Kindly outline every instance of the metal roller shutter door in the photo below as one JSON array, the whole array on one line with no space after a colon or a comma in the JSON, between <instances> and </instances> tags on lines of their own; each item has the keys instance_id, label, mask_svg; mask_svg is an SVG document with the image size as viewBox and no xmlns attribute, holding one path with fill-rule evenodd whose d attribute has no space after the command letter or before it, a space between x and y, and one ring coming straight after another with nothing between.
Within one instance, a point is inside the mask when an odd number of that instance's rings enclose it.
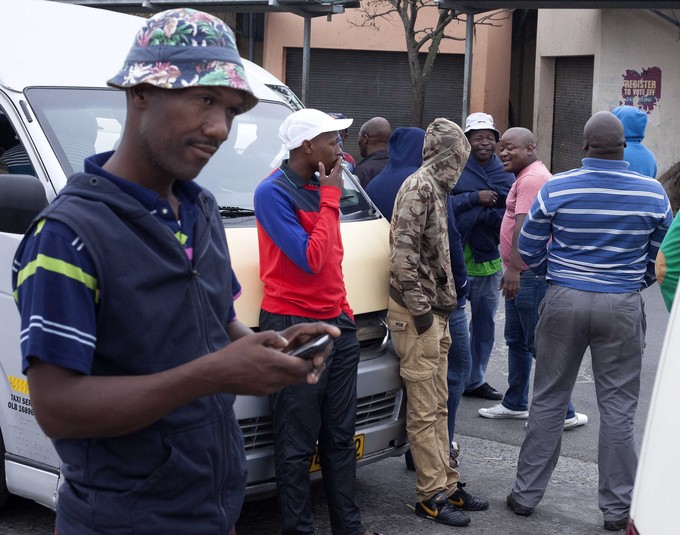
<instances>
[{"instance_id":1,"label":"metal roller shutter door","mask_svg":"<svg viewBox=\"0 0 680 535\"><path fill-rule=\"evenodd\" d=\"M594 61L593 56L556 57L555 66L555 86L551 172L556 173L580 167L583 156L583 127L592 114L592 104Z\"/></svg>"},{"instance_id":2,"label":"metal roller shutter door","mask_svg":"<svg viewBox=\"0 0 680 535\"><path fill-rule=\"evenodd\" d=\"M357 50L312 49L310 55L309 84L306 106L329 112L340 112L354 119L345 149L359 160L359 151L356 143L359 129L364 122L375 116L386 117L393 128L410 126L411 88L406 52L393 52ZM445 117L457 123L461 121L463 86L464 55L440 54L436 60L426 93L425 114L425 126L438 117ZM286 52L286 83L296 94L301 95L302 75L302 48L289 48Z\"/></svg>"}]
</instances>

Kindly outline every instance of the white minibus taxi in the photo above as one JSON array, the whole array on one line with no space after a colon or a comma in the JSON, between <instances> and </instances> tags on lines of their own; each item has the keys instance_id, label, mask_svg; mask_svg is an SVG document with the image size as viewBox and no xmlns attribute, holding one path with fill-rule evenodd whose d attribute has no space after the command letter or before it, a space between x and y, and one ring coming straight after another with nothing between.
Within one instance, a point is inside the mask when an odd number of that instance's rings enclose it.
<instances>
[{"instance_id":1,"label":"white minibus taxi","mask_svg":"<svg viewBox=\"0 0 680 535\"><path fill-rule=\"evenodd\" d=\"M142 20L131 15L44 0L3 0L0 4L0 110L0 147L7 150L21 143L31 163L24 175L0 174L0 461L0 503L11 493L27 497L54 509L60 477L59 460L50 441L41 431L32 414L30 392L22 372L19 344L19 319L12 293L10 273L13 255L28 224L42 205L53 200L72 172L83 170L83 157L89 153L114 149L125 121L125 94L105 86L105 81L119 69ZM388 225L351 175L346 174L341 210L341 224L345 253L343 267L350 303L355 313L361 346L355 440L359 465L402 453L406 447L404 396L397 360L390 346L385 321L388 294ZM271 172L270 164L281 144L277 137L278 127L299 103L286 86L262 69L246 61L247 76L261 102L249 112L238 117L229 138L196 179L218 198L235 271L244 289L236 304L238 319L257 329L262 290L259 274L257 236L253 213L253 192L257 183ZM271 412L266 397L238 397L234 408L245 438L249 478L247 493L251 496L274 490ZM313 477L320 477L318 463L309 459Z\"/></svg>"}]
</instances>

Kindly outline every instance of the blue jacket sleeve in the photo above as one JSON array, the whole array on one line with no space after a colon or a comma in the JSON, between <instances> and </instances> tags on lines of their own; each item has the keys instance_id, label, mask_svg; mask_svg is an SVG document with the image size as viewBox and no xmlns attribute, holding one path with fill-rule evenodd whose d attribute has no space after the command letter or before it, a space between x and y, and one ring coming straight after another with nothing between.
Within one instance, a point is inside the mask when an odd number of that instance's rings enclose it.
<instances>
[{"instance_id":1,"label":"blue jacket sleeve","mask_svg":"<svg viewBox=\"0 0 680 535\"><path fill-rule=\"evenodd\" d=\"M451 263L452 269L459 307L465 303L469 288L461 238L455 223L455 217L453 209L453 195L450 195L447 204L449 242Z\"/></svg>"},{"instance_id":2,"label":"blue jacket sleeve","mask_svg":"<svg viewBox=\"0 0 680 535\"><path fill-rule=\"evenodd\" d=\"M673 222L673 215L670 202L668 202L665 216L658 226L655 228L650 237L648 252L648 264L644 280L644 284L643 288L653 285L656 280L655 267L655 263L658 252L662 242Z\"/></svg>"},{"instance_id":3,"label":"blue jacket sleeve","mask_svg":"<svg viewBox=\"0 0 680 535\"><path fill-rule=\"evenodd\" d=\"M307 273L314 273L307 259L307 251L309 236L297 219L292 201L286 192L271 182L262 182L255 191L254 198L255 213L257 220L270 238L295 264Z\"/></svg>"},{"instance_id":4,"label":"blue jacket sleeve","mask_svg":"<svg viewBox=\"0 0 680 535\"><path fill-rule=\"evenodd\" d=\"M450 195L450 203L454 214L459 215L473 208L479 204L479 191L469 191Z\"/></svg>"},{"instance_id":5,"label":"blue jacket sleeve","mask_svg":"<svg viewBox=\"0 0 680 535\"><path fill-rule=\"evenodd\" d=\"M545 207L544 198L548 197L545 190L547 186L543 186L537 195L531 207L522 227L518 240L518 248L521 258L534 273L541 275L545 274L547 270L547 262L548 244L551 236L552 220L552 216Z\"/></svg>"}]
</instances>

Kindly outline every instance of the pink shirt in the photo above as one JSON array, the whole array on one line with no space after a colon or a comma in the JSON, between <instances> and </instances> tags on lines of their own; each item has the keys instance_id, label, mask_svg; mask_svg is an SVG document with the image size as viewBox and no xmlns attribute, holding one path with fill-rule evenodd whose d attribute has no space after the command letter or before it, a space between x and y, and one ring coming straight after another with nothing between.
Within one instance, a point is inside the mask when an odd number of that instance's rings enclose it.
<instances>
[{"instance_id":1,"label":"pink shirt","mask_svg":"<svg viewBox=\"0 0 680 535\"><path fill-rule=\"evenodd\" d=\"M523 169L518 175L507 196L505 213L502 221L500 233L500 253L505 269L509 265L513 234L515 227L515 215L520 214L528 214L531 206L538 192L552 175L541 161L536 160ZM524 271L529 268L523 263L520 271Z\"/></svg>"}]
</instances>

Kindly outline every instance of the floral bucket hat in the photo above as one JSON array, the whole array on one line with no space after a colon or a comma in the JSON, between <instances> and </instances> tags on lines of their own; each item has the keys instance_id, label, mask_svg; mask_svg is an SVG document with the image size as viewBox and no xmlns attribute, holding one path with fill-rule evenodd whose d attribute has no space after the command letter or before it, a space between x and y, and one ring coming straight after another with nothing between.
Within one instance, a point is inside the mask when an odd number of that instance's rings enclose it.
<instances>
[{"instance_id":1,"label":"floral bucket hat","mask_svg":"<svg viewBox=\"0 0 680 535\"><path fill-rule=\"evenodd\" d=\"M232 88L239 91L244 98L243 113L256 105L258 101L248 83L242 61L237 49L233 32L223 21L209 14L189 8L179 8L161 12L150 18L138 32L122 68L116 76L107 81L108 85L123 89L144 83L166 89L177 89L201 86L218 86Z\"/></svg>"}]
</instances>

